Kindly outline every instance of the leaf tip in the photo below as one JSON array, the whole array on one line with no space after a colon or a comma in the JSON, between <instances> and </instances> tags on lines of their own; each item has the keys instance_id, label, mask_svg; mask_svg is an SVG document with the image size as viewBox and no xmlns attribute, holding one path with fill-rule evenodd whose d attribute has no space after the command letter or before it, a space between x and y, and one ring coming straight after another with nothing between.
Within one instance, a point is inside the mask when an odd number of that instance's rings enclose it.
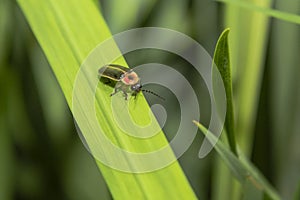
<instances>
[{"instance_id":1,"label":"leaf tip","mask_svg":"<svg viewBox=\"0 0 300 200\"><path fill-rule=\"evenodd\" d=\"M195 120L191 121L197 126L200 127L201 125L201 123Z\"/></svg>"},{"instance_id":2,"label":"leaf tip","mask_svg":"<svg viewBox=\"0 0 300 200\"><path fill-rule=\"evenodd\" d=\"M197 127L198 125L198 127L205 135L206 131L206 128L199 122L195 120L193 120L193 122Z\"/></svg>"},{"instance_id":3,"label":"leaf tip","mask_svg":"<svg viewBox=\"0 0 300 200\"><path fill-rule=\"evenodd\" d=\"M225 35L227 37L229 35L230 29L231 28L227 28L221 33L220 38L223 38Z\"/></svg>"},{"instance_id":4,"label":"leaf tip","mask_svg":"<svg viewBox=\"0 0 300 200\"><path fill-rule=\"evenodd\" d=\"M195 120L191 121L195 124L198 124L199 122Z\"/></svg>"}]
</instances>

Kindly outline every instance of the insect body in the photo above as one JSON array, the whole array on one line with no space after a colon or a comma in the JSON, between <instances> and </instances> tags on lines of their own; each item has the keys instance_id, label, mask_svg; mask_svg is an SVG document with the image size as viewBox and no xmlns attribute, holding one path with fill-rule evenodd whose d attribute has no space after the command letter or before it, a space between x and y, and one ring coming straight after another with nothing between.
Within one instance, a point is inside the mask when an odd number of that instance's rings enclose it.
<instances>
[{"instance_id":1,"label":"insect body","mask_svg":"<svg viewBox=\"0 0 300 200\"><path fill-rule=\"evenodd\" d=\"M110 96L114 95L120 91L122 91L124 95L126 101L128 98L128 93L132 93L132 96L136 96L140 91L144 91L152 94L158 97L164 99L151 91L142 89L142 86L140 82L140 78L138 77L137 73L133 71L133 70L120 65L114 64L109 64L102 67L98 70L98 74L101 81L102 80L107 84L111 85L111 86L115 85L115 89L113 93Z\"/></svg>"}]
</instances>

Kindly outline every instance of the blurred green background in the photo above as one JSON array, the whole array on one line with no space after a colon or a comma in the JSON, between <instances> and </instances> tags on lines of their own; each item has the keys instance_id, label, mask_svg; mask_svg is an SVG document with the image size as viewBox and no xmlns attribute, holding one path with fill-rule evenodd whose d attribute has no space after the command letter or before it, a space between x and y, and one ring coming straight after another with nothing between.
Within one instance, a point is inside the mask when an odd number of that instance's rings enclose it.
<instances>
[{"instance_id":1,"label":"blurred green background","mask_svg":"<svg viewBox=\"0 0 300 200\"><path fill-rule=\"evenodd\" d=\"M250 76L252 68L244 69L245 64L258 58L252 52L259 52L258 60L260 72L256 74L256 85L252 104L237 105L237 127L241 126L239 108L243 106L251 110L253 117L248 121L253 121L247 129L253 135L245 142L250 146L249 157L285 199L291 199L300 189L300 132L300 83L298 79L300 75L300 29L299 25L274 19L266 22L264 30L259 29L258 21L251 20L251 12L238 7L230 8L211 0L167 0L163 1L153 0L140 1L136 0L101 0L98 5L113 34L132 28L147 26L156 26L174 29L188 35L197 41L212 55L219 35L225 27L231 28L232 40L233 85L236 102L239 102L240 95L251 91L242 91L240 84ZM0 0L0 200L19 199L112 199L109 191L93 159L83 146L75 130L72 116L57 82L45 57L16 2L11 0ZM216 199L216 174L217 156L213 151L204 159L198 159L198 153L201 143L200 133L190 148L179 160L183 169L199 199ZM172 66L188 76L192 73L184 60L165 53L150 50L142 52L135 52L125 56L129 64L133 66L149 62L158 62ZM277 1L268 2L276 9L296 14L300 14L300 0ZM200 97L207 92L205 86L197 84L199 77L190 76L191 81ZM201 107L204 117L203 122L209 122L209 100L203 99ZM265 32L259 47L248 37L261 32ZM176 114L165 127L170 133L176 126ZM232 21L237 20L240 16L250 24L239 22L240 26L231 26ZM174 101L174 105L164 105L173 109L178 104ZM151 105L156 100L148 96ZM236 12L232 20L231 12Z\"/></svg>"}]
</instances>

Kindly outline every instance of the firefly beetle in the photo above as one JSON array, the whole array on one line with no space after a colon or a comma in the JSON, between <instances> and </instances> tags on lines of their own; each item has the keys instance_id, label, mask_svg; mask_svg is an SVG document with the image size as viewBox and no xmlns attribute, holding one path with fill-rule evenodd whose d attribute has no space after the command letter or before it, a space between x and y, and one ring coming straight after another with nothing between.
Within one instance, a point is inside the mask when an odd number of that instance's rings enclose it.
<instances>
[{"instance_id":1,"label":"firefly beetle","mask_svg":"<svg viewBox=\"0 0 300 200\"><path fill-rule=\"evenodd\" d=\"M104 80L104 83L115 87L114 91L110 96L114 95L120 91L122 91L124 95L126 101L128 98L128 93L131 93L131 95L136 97L137 94L142 91L150 93L164 100L164 98L153 92L148 90L142 89L142 85L141 84L140 79L136 72L133 71L133 69L127 68L123 66L116 64L109 64L102 67L98 70L98 75L100 80Z\"/></svg>"}]
</instances>

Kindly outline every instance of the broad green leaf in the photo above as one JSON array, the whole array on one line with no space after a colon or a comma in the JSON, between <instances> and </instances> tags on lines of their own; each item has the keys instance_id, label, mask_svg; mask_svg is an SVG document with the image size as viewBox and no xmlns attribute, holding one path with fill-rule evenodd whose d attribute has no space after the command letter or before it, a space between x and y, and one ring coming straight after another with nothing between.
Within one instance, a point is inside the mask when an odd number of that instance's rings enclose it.
<instances>
[{"instance_id":1,"label":"broad green leaf","mask_svg":"<svg viewBox=\"0 0 300 200\"><path fill-rule=\"evenodd\" d=\"M108 190L105 182L101 176L97 167L91 167L94 162L93 158L87 155L87 153L81 143L77 143L71 146L68 157L65 161L64 170L63 177L64 175L64 189L67 195L68 195L68 199L77 200L85 199L94 200L102 199L105 200L110 200L111 198L110 192ZM84 183L90 183L88 184L82 184Z\"/></svg>"},{"instance_id":2,"label":"broad green leaf","mask_svg":"<svg viewBox=\"0 0 300 200\"><path fill-rule=\"evenodd\" d=\"M245 195L249 192L251 192L247 195L259 196L263 199L264 194L270 198L274 200L279 200L280 198L275 190L268 182L254 165L248 161L248 160L244 155L240 153L239 159L230 151L222 141L217 139L213 133L206 129L203 125L198 122L194 121L194 122L204 134L212 144L216 144L214 147L215 149L222 159L230 169L233 174L237 179L244 187ZM251 194L255 192L256 193L261 193L261 195ZM245 196L244 199L248 199Z\"/></svg>"},{"instance_id":3,"label":"broad green leaf","mask_svg":"<svg viewBox=\"0 0 300 200\"><path fill-rule=\"evenodd\" d=\"M64 125L69 121L70 113L66 112L68 109L64 98L55 78L50 68L44 55L38 46L39 45L34 45L36 47L32 48L30 56L32 65L32 71L35 79L39 97L42 103L41 104L45 118L46 125L49 130L50 140L56 144L68 139L66 133L69 126ZM52 94L56 94L55 96Z\"/></svg>"},{"instance_id":4,"label":"broad green leaf","mask_svg":"<svg viewBox=\"0 0 300 200\"><path fill-rule=\"evenodd\" d=\"M229 51L228 40L229 29L227 29L223 31L223 32L219 38L219 39L216 46L213 61L214 59L214 63L217 67L222 77L225 89L226 94L227 108L225 123L225 127L230 147L233 153L237 155L235 136L234 116L233 101L232 88L231 67Z\"/></svg>"},{"instance_id":5,"label":"broad green leaf","mask_svg":"<svg viewBox=\"0 0 300 200\"><path fill-rule=\"evenodd\" d=\"M254 4L247 1L229 0L217 0L217 1L235 5L244 8L255 11L260 12L269 16L282 20L293 23L300 24L300 16L298 15L285 12L277 10L272 9L267 7L262 7Z\"/></svg>"},{"instance_id":6,"label":"broad green leaf","mask_svg":"<svg viewBox=\"0 0 300 200\"><path fill-rule=\"evenodd\" d=\"M111 37L110 31L93 1L89 0L83 0L55 1L47 0L43 1L35 0L17 0L26 17L54 72L72 112L74 111L72 106L74 102L72 101L74 84L79 68L88 55L98 44ZM106 181L114 199L195 199L195 196L177 161L162 169L152 172L139 174L133 173L127 173L113 169L97 160L97 163ZM103 84L99 83L95 97L95 105L90 107L82 103L80 109L84 112L91 110L95 107L98 120L109 139L117 146L132 152L147 152L155 150L168 144L167 140L162 132L148 139L141 139L128 136L114 123L111 105L111 98L109 96L113 89ZM89 147L93 153L94 149L101 150L105 158L126 166L133 170L141 166L150 164L141 160L138 162L132 162L125 154L117 157L106 146L102 146L103 141L99 141L99 145L96 147L87 142ZM129 102L129 109L133 119L139 124L148 124L150 119L145 113L149 113L149 107L142 95L136 102L133 98ZM78 124L84 138L97 137L99 133L95 131L94 127L83 113L79 113L75 119ZM97 69L102 66L91 66L92 79L86 79L86 75L82 78L89 84L84 83L80 84L80 96L83 98L95 91L90 86L88 81L94 81L97 76ZM105 61L107 53L116 54L120 51L115 44L111 44L109 51L100 53L97 59ZM162 160L175 157L170 148L167 153L155 159ZM124 100L120 94L120 101L116 105L120 110L124 109ZM124 58L118 58L118 64L126 65ZM85 123L81 123L84 118Z\"/></svg>"}]
</instances>

